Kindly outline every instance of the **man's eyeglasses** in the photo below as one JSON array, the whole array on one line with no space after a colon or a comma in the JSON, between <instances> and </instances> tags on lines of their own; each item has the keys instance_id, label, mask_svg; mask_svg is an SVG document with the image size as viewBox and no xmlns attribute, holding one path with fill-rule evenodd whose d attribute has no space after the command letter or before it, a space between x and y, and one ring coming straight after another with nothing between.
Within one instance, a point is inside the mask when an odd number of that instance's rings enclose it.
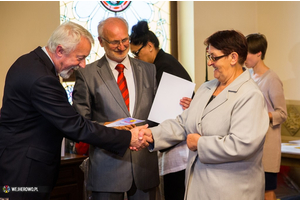
<instances>
[{"instance_id":1,"label":"man's eyeglasses","mask_svg":"<svg viewBox=\"0 0 300 200\"><path fill-rule=\"evenodd\" d=\"M142 48L146 46L147 45L143 45L143 46L136 51L137 52L132 52L132 55L133 53L135 57L139 57L138 56Z\"/></svg>"},{"instance_id":2,"label":"man's eyeglasses","mask_svg":"<svg viewBox=\"0 0 300 200\"><path fill-rule=\"evenodd\" d=\"M213 56L209 54L206 55L207 61L209 60L215 62L224 57L228 56L229 54L216 57Z\"/></svg>"},{"instance_id":3,"label":"man's eyeglasses","mask_svg":"<svg viewBox=\"0 0 300 200\"><path fill-rule=\"evenodd\" d=\"M108 41L108 40L103 37L100 37L109 44L115 47L119 46L121 43L124 45L128 43L129 43L129 38L128 37L121 40Z\"/></svg>"}]
</instances>

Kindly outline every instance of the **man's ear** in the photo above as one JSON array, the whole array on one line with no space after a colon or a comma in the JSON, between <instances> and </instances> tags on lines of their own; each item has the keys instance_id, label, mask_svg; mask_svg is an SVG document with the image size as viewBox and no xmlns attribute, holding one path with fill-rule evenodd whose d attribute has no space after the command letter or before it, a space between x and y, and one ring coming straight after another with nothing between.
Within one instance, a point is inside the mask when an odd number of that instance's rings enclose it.
<instances>
[{"instance_id":1,"label":"man's ear","mask_svg":"<svg viewBox=\"0 0 300 200\"><path fill-rule=\"evenodd\" d=\"M60 45L59 44L56 48L56 51L55 52L58 57L62 57L64 52L63 47Z\"/></svg>"},{"instance_id":2,"label":"man's ear","mask_svg":"<svg viewBox=\"0 0 300 200\"><path fill-rule=\"evenodd\" d=\"M103 46L103 39L100 37L98 37L98 40L101 46L102 48Z\"/></svg>"}]
</instances>

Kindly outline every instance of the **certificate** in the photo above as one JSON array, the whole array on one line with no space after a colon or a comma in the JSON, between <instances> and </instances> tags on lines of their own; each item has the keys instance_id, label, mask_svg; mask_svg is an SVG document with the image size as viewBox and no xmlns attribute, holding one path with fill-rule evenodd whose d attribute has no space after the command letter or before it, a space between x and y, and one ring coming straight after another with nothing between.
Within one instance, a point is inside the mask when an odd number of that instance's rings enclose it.
<instances>
[{"instance_id":1,"label":"certificate","mask_svg":"<svg viewBox=\"0 0 300 200\"><path fill-rule=\"evenodd\" d=\"M148 119L155 122L160 123L167 119L175 119L177 115L182 114L183 110L182 106L180 105L180 101L183 97L187 97L191 98L195 87L195 83L186 80L170 74L165 72L164 71L159 85L149 114Z\"/></svg>"},{"instance_id":2,"label":"certificate","mask_svg":"<svg viewBox=\"0 0 300 200\"><path fill-rule=\"evenodd\" d=\"M104 126L109 127L111 127L124 126L138 123L143 122L145 121L143 120L136 119L134 118L133 118L130 117L126 118L113 122Z\"/></svg>"}]
</instances>

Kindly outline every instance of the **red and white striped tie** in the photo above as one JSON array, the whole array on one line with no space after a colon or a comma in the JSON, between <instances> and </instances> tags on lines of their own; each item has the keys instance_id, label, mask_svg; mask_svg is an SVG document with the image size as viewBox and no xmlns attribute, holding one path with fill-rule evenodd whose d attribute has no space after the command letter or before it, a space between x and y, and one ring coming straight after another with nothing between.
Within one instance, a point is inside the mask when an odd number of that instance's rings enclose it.
<instances>
[{"instance_id":1,"label":"red and white striped tie","mask_svg":"<svg viewBox=\"0 0 300 200\"><path fill-rule=\"evenodd\" d=\"M123 64L119 64L114 68L120 73L118 74L117 83L118 85L124 100L126 105L129 111L129 93L128 91L126 79L124 75L124 70L125 66Z\"/></svg>"}]
</instances>

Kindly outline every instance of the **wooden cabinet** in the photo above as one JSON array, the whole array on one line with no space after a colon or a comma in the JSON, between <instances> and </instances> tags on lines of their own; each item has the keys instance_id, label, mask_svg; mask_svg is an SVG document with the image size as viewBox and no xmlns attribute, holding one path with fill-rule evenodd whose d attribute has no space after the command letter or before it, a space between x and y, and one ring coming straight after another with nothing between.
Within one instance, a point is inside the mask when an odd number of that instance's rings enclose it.
<instances>
[{"instance_id":1,"label":"wooden cabinet","mask_svg":"<svg viewBox=\"0 0 300 200\"><path fill-rule=\"evenodd\" d=\"M87 158L88 157L80 155L72 154L66 154L65 156L61 158L61 164L60 168L59 175L56 185L51 194L50 200L83 200L83 187L84 175L82 171L79 167L83 160Z\"/></svg>"}]
</instances>

